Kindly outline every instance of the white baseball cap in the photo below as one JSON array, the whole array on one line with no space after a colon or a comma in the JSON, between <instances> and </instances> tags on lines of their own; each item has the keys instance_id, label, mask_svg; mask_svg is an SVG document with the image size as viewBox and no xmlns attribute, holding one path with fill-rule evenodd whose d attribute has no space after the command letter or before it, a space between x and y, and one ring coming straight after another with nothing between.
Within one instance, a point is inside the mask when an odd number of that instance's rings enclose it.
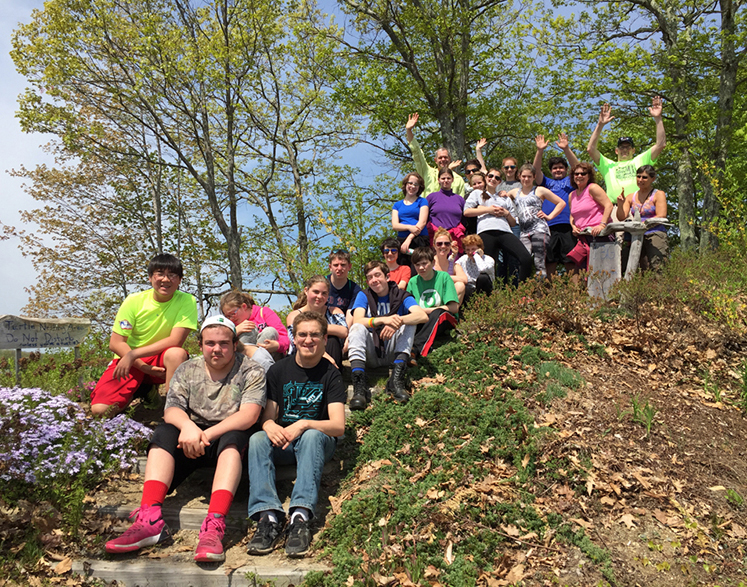
<instances>
[{"instance_id":1,"label":"white baseball cap","mask_svg":"<svg viewBox=\"0 0 747 587\"><path fill-rule=\"evenodd\" d=\"M231 320L226 317L222 315L215 315L209 317L205 319L201 327L200 334L206 327L214 325L220 325L225 326L231 329L235 335L236 331L236 326Z\"/></svg>"}]
</instances>

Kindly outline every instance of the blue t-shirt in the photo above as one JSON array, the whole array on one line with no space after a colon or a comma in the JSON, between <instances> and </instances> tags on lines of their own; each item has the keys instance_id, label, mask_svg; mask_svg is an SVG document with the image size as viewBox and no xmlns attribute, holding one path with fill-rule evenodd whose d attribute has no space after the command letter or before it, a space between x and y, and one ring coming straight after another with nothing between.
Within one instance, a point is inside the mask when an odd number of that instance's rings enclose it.
<instances>
[{"instance_id":1,"label":"blue t-shirt","mask_svg":"<svg viewBox=\"0 0 747 587\"><path fill-rule=\"evenodd\" d=\"M346 313L356 296L361 290L360 286L351 280L349 279L343 287L338 290L331 282L330 276L326 276L330 282L330 291L327 304L328 307L337 307L344 313Z\"/></svg>"},{"instance_id":2,"label":"blue t-shirt","mask_svg":"<svg viewBox=\"0 0 747 587\"><path fill-rule=\"evenodd\" d=\"M393 207L398 213L399 222L403 224L415 226L419 221L420 209L424 206L428 206L428 201L422 197L418 197L415 203L407 205L403 199L394 203ZM398 231L398 237L405 238L410 234L409 231ZM419 236L428 236L427 228L424 227Z\"/></svg>"},{"instance_id":3,"label":"blue t-shirt","mask_svg":"<svg viewBox=\"0 0 747 587\"><path fill-rule=\"evenodd\" d=\"M553 219L548 221L549 226L560 224L570 224L570 207L568 204L568 199L570 194L574 189L571 184L570 177L566 177L560 180L545 176L540 186L548 188L551 191L566 203L566 207ZM551 214L556 205L546 200L543 203L542 209L545 214Z\"/></svg>"},{"instance_id":4,"label":"blue t-shirt","mask_svg":"<svg viewBox=\"0 0 747 587\"><path fill-rule=\"evenodd\" d=\"M352 312L357 308L366 308L366 318L371 316L367 297L365 292L359 292L351 308ZM418 305L412 295L407 295L404 299L398 310L397 314L401 316L407 315L412 307ZM378 299L378 316L385 316L389 314L390 308L389 295L385 296L380 296Z\"/></svg>"}]
</instances>

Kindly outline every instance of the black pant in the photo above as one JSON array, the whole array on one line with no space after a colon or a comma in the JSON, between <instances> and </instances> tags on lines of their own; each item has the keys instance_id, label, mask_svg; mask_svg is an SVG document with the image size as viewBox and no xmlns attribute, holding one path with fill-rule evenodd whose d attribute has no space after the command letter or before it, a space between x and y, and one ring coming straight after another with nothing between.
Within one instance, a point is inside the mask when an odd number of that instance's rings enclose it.
<instances>
[{"instance_id":1,"label":"black pant","mask_svg":"<svg viewBox=\"0 0 747 587\"><path fill-rule=\"evenodd\" d=\"M412 349L417 354L423 356L427 356L432 347L436 337L439 332L444 332L448 329L456 326L456 317L448 311L443 309L437 309L428 315L428 322L417 326Z\"/></svg>"},{"instance_id":2,"label":"black pant","mask_svg":"<svg viewBox=\"0 0 747 587\"><path fill-rule=\"evenodd\" d=\"M510 232L492 230L479 233L479 235L482 239L485 247L485 253L494 259L497 270L497 276L507 282L509 274L505 267L508 261L507 256L513 257L518 264L518 282L524 281L531 275L533 264L533 258L521 241ZM501 269L499 261L499 251L503 251L504 257L504 269Z\"/></svg>"},{"instance_id":3,"label":"black pant","mask_svg":"<svg viewBox=\"0 0 747 587\"><path fill-rule=\"evenodd\" d=\"M467 283L463 302L463 306L466 306L473 294L478 292L482 292L489 296L493 290L493 282L491 278L488 274L483 272L479 274L475 283Z\"/></svg>"}]
</instances>

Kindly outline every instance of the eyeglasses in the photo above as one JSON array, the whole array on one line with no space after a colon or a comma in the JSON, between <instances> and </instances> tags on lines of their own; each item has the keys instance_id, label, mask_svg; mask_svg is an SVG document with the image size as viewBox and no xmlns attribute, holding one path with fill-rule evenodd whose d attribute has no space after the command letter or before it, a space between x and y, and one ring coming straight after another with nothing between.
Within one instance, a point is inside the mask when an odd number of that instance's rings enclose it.
<instances>
[{"instance_id":1,"label":"eyeglasses","mask_svg":"<svg viewBox=\"0 0 747 587\"><path fill-rule=\"evenodd\" d=\"M493 179L498 178L499 180L500 176L499 174L488 174L487 177Z\"/></svg>"},{"instance_id":2,"label":"eyeglasses","mask_svg":"<svg viewBox=\"0 0 747 587\"><path fill-rule=\"evenodd\" d=\"M226 312L224 315L232 321L234 321L234 319L237 315L239 311L239 307L229 312Z\"/></svg>"},{"instance_id":3,"label":"eyeglasses","mask_svg":"<svg viewBox=\"0 0 747 587\"><path fill-rule=\"evenodd\" d=\"M409 181L405 184L408 185L413 186L420 187L420 183L417 181Z\"/></svg>"},{"instance_id":4,"label":"eyeglasses","mask_svg":"<svg viewBox=\"0 0 747 587\"><path fill-rule=\"evenodd\" d=\"M383 251L384 254L388 254L397 253L398 251L398 249L394 248L384 248Z\"/></svg>"},{"instance_id":5,"label":"eyeglasses","mask_svg":"<svg viewBox=\"0 0 747 587\"><path fill-rule=\"evenodd\" d=\"M516 165L507 165L503 167L507 170L512 169L516 169Z\"/></svg>"},{"instance_id":6,"label":"eyeglasses","mask_svg":"<svg viewBox=\"0 0 747 587\"><path fill-rule=\"evenodd\" d=\"M451 246L451 242L447 241L443 242L438 242L434 243L435 246L440 247L446 247Z\"/></svg>"},{"instance_id":7,"label":"eyeglasses","mask_svg":"<svg viewBox=\"0 0 747 587\"><path fill-rule=\"evenodd\" d=\"M651 176L643 175L636 175L637 179L649 179L650 177Z\"/></svg>"},{"instance_id":8,"label":"eyeglasses","mask_svg":"<svg viewBox=\"0 0 747 587\"><path fill-rule=\"evenodd\" d=\"M152 277L154 277L158 279L162 279L166 278L172 281L180 278L178 274L168 271L163 271L157 270L152 273Z\"/></svg>"},{"instance_id":9,"label":"eyeglasses","mask_svg":"<svg viewBox=\"0 0 747 587\"><path fill-rule=\"evenodd\" d=\"M294 339L303 339L310 338L313 340L319 340L322 336L321 332L310 332L312 333L304 332L298 332L293 334Z\"/></svg>"},{"instance_id":10,"label":"eyeglasses","mask_svg":"<svg viewBox=\"0 0 747 587\"><path fill-rule=\"evenodd\" d=\"M479 168L474 168L470 169L467 169L465 170L467 174L471 174L476 172L479 171Z\"/></svg>"},{"instance_id":11,"label":"eyeglasses","mask_svg":"<svg viewBox=\"0 0 747 587\"><path fill-rule=\"evenodd\" d=\"M588 175L588 172L575 172L573 173L574 177L576 177L584 176Z\"/></svg>"}]
</instances>

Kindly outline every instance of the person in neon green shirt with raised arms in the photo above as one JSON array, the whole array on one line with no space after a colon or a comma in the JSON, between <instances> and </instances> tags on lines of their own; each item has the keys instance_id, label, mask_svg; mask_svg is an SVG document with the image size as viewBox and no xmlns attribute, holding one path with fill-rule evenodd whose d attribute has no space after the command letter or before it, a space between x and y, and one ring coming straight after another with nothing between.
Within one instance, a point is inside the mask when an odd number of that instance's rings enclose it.
<instances>
[{"instance_id":1,"label":"person in neon green shirt with raised arms","mask_svg":"<svg viewBox=\"0 0 747 587\"><path fill-rule=\"evenodd\" d=\"M636 170L643 165L650 165L657 160L666 145L666 136L662 116L663 103L661 97L657 96L652 99L652 104L649 111L656 124L656 141L654 146L639 155L635 155L635 146L632 138L627 136L619 137L616 150L617 161L610 160L600 153L598 149L598 142L604 126L613 120L610 105L606 103L602 106L598 122L589 140L587 151L603 176L607 195L614 205L620 195L624 197L634 192L638 189L636 178Z\"/></svg>"}]
</instances>

